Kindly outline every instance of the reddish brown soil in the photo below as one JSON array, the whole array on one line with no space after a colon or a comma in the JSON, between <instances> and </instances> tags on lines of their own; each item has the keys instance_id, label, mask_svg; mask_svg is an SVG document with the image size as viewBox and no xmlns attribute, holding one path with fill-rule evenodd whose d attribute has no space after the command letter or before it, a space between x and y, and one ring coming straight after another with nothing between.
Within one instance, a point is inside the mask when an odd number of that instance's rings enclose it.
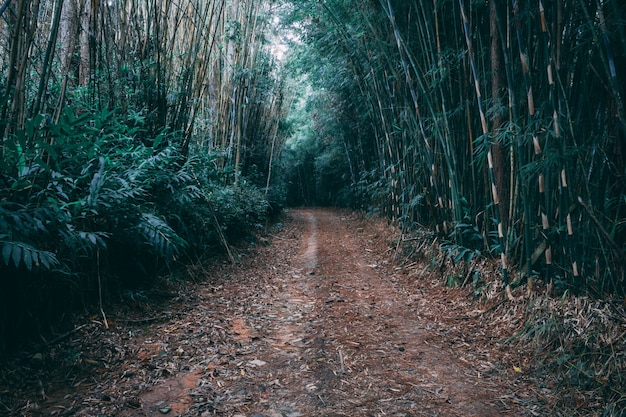
<instances>
[{"instance_id":1,"label":"reddish brown soil","mask_svg":"<svg viewBox=\"0 0 626 417\"><path fill-rule=\"evenodd\" d=\"M205 270L197 266L193 271L201 282L178 289L178 294L159 307L137 300L112 316L109 330L95 316L89 324L43 354L43 361L24 358L0 378L0 415L153 416L243 416L286 417L309 416L513 416L541 414L532 385L523 377L527 367L522 354L503 341L520 325L514 322L486 323L477 302L471 302L467 290L447 287L429 259L402 267L392 261L397 249L389 244L399 233L379 220L371 220L355 214L326 210L293 210L283 228L236 265L215 265Z\"/></svg>"}]
</instances>

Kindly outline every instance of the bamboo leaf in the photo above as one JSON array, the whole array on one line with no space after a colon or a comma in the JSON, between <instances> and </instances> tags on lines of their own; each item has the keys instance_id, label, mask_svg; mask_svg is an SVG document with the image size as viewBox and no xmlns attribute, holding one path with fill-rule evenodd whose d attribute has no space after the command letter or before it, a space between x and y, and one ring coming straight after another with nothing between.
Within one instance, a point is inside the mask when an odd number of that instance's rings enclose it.
<instances>
[{"instance_id":1,"label":"bamboo leaf","mask_svg":"<svg viewBox=\"0 0 626 417\"><path fill-rule=\"evenodd\" d=\"M10 242L4 242L2 250L2 255L5 265L7 265L8 267L11 258L12 248L12 243Z\"/></svg>"},{"instance_id":2,"label":"bamboo leaf","mask_svg":"<svg viewBox=\"0 0 626 417\"><path fill-rule=\"evenodd\" d=\"M454 258L453 260L453 264L456 264L463 260L468 251L467 249L460 249Z\"/></svg>"},{"instance_id":3,"label":"bamboo leaf","mask_svg":"<svg viewBox=\"0 0 626 417\"><path fill-rule=\"evenodd\" d=\"M33 264L35 267L39 267L41 266L40 259L40 252L36 251L32 251L32 260Z\"/></svg>"},{"instance_id":4,"label":"bamboo leaf","mask_svg":"<svg viewBox=\"0 0 626 417\"><path fill-rule=\"evenodd\" d=\"M30 271L32 270L33 261L32 254L31 250L28 248L23 248L23 252L22 259L27 270Z\"/></svg>"},{"instance_id":5,"label":"bamboo leaf","mask_svg":"<svg viewBox=\"0 0 626 417\"><path fill-rule=\"evenodd\" d=\"M53 254L52 254L48 252L43 252L41 253L40 254L40 259L41 265L45 268L43 269L49 270L53 264L56 264L56 259Z\"/></svg>"},{"instance_id":6,"label":"bamboo leaf","mask_svg":"<svg viewBox=\"0 0 626 417\"><path fill-rule=\"evenodd\" d=\"M14 266L18 268L21 262L21 261L23 249L22 248L19 244L14 244L12 248L12 252L11 254L13 262Z\"/></svg>"}]
</instances>

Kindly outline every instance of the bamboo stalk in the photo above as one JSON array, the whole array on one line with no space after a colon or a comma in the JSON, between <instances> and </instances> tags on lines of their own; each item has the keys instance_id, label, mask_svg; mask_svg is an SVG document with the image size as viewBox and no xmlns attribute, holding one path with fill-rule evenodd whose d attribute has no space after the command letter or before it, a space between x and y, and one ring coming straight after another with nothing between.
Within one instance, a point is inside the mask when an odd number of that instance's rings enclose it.
<instances>
[{"instance_id":1,"label":"bamboo stalk","mask_svg":"<svg viewBox=\"0 0 626 417\"><path fill-rule=\"evenodd\" d=\"M448 232L445 200L447 199L441 190L446 188L441 185L443 182L439 175L433 154L433 147L430 142L425 126L420 104L420 97L427 102L427 110L434 118L437 112L434 109L434 105L428 94L422 94L421 97L413 86L413 81L412 72L416 75L420 88L423 92L427 91L421 75L425 71L421 71L417 63L400 32L397 26L391 5L389 0L385 3L382 3L385 0L380 0L391 23L392 24L393 34L400 57L406 82L409 87L410 94L420 136L425 145L427 166L426 170L430 173L429 186L433 192L434 200L434 206L437 207L438 219L436 226L437 230L445 234L449 233ZM440 144L443 144L446 149L445 142L441 135L437 135Z\"/></svg>"},{"instance_id":2,"label":"bamboo stalk","mask_svg":"<svg viewBox=\"0 0 626 417\"><path fill-rule=\"evenodd\" d=\"M492 200L496 208L494 212L496 223L499 241L502 248L501 255L501 265L503 276L503 281L507 288L509 283L508 274L508 270L506 249L505 240L505 231L500 216L499 204L500 204L498 191L495 179L493 161L493 156L490 147L487 155L488 163L489 177L491 182ZM466 42L473 76L477 102L482 130L483 135L489 135L489 131L483 105L477 69L475 61L470 29L465 10L463 0L459 0L459 5L463 23Z\"/></svg>"},{"instance_id":3,"label":"bamboo stalk","mask_svg":"<svg viewBox=\"0 0 626 417\"><path fill-rule=\"evenodd\" d=\"M532 265L531 256L534 251L532 245L532 236L530 228L531 218L531 212L530 208L531 200L529 190L530 180L523 175L521 168L530 162L527 154L531 154L524 149L519 137L516 142L518 171L517 172L522 191L523 219L523 226L524 254L526 262L526 270L530 273ZM530 62L524 42L521 21L519 15L519 0L512 0L512 6L516 32L519 57L521 67L524 81L529 122L533 123L536 115L535 110L533 87L530 72ZM541 154L541 149L537 131L532 131L532 141L534 148L536 154Z\"/></svg>"},{"instance_id":4,"label":"bamboo stalk","mask_svg":"<svg viewBox=\"0 0 626 417\"><path fill-rule=\"evenodd\" d=\"M30 114L31 117L39 113L41 106L43 97L47 90L51 67L51 63L57 41L58 30L61 17L61 13L63 6L63 0L57 0L51 29L49 39L44 58L40 75L40 81L35 103L32 108Z\"/></svg>"}]
</instances>

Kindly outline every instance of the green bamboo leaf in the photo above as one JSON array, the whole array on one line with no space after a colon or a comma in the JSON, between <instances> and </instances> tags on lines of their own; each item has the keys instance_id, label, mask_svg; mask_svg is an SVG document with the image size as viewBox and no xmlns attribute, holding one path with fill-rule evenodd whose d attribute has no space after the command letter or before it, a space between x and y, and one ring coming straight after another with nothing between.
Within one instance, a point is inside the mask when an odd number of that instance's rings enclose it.
<instances>
[{"instance_id":1,"label":"green bamboo leaf","mask_svg":"<svg viewBox=\"0 0 626 417\"><path fill-rule=\"evenodd\" d=\"M17 143L18 153L18 159L17 166L18 174L20 177L25 176L28 170L26 159L23 149L25 146L18 144Z\"/></svg>"},{"instance_id":2,"label":"green bamboo leaf","mask_svg":"<svg viewBox=\"0 0 626 417\"><path fill-rule=\"evenodd\" d=\"M42 252L40 255L40 261L42 266L47 270L51 269L52 265L57 263L56 257L52 254L49 252Z\"/></svg>"},{"instance_id":3,"label":"green bamboo leaf","mask_svg":"<svg viewBox=\"0 0 626 417\"><path fill-rule=\"evenodd\" d=\"M37 251L33 251L31 252L32 256L32 262L35 267L39 267L40 265L39 257L40 259L39 252Z\"/></svg>"},{"instance_id":4,"label":"green bamboo leaf","mask_svg":"<svg viewBox=\"0 0 626 417\"><path fill-rule=\"evenodd\" d=\"M37 157L34 159L34 163L38 165L48 173L52 172L50 167L46 162L41 159L41 157Z\"/></svg>"},{"instance_id":5,"label":"green bamboo leaf","mask_svg":"<svg viewBox=\"0 0 626 417\"><path fill-rule=\"evenodd\" d=\"M57 151L54 146L52 146L48 143L42 140L41 140L37 143L37 147L40 148L47 153L51 158L56 160L58 158L58 154Z\"/></svg>"},{"instance_id":6,"label":"green bamboo leaf","mask_svg":"<svg viewBox=\"0 0 626 417\"><path fill-rule=\"evenodd\" d=\"M30 271L32 270L33 261L32 256L32 251L28 248L24 247L26 248L22 248L23 252L22 257L23 262L27 270Z\"/></svg>"},{"instance_id":7,"label":"green bamboo leaf","mask_svg":"<svg viewBox=\"0 0 626 417\"><path fill-rule=\"evenodd\" d=\"M154 139L152 147L155 149L157 149L161 143L163 139L163 132L160 132Z\"/></svg>"},{"instance_id":8,"label":"green bamboo leaf","mask_svg":"<svg viewBox=\"0 0 626 417\"><path fill-rule=\"evenodd\" d=\"M52 266L55 266L59 264L59 262L54 253L47 251L39 251L39 257L42 263L46 269L51 269Z\"/></svg>"},{"instance_id":9,"label":"green bamboo leaf","mask_svg":"<svg viewBox=\"0 0 626 417\"><path fill-rule=\"evenodd\" d=\"M38 114L33 118L26 121L25 124L26 135L30 138L34 137L35 133L40 127L44 118L44 115L40 114Z\"/></svg>"},{"instance_id":10,"label":"green bamboo leaf","mask_svg":"<svg viewBox=\"0 0 626 417\"><path fill-rule=\"evenodd\" d=\"M12 243L10 242L5 242L3 246L2 252L2 256L5 264L6 265L8 266L10 261L12 249Z\"/></svg>"},{"instance_id":11,"label":"green bamboo leaf","mask_svg":"<svg viewBox=\"0 0 626 417\"><path fill-rule=\"evenodd\" d=\"M22 254L22 248L19 244L14 244L12 250L12 259L15 266L17 267L20 265Z\"/></svg>"}]
</instances>

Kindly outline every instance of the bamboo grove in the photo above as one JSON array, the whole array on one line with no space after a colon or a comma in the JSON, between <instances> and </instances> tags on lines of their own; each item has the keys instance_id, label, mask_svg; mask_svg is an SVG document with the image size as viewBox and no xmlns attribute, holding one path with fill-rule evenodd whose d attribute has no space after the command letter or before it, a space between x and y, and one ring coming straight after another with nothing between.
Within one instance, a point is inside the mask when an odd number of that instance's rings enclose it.
<instances>
[{"instance_id":1,"label":"bamboo grove","mask_svg":"<svg viewBox=\"0 0 626 417\"><path fill-rule=\"evenodd\" d=\"M624 278L626 239L626 123L624 105L626 81L626 6L617 0L496 1L432 0L421 1L373 0L367 1L329 0L320 2L294 1L289 6L290 18L303 34L298 66L308 68L314 89L326 91L331 104L325 110L341 121L346 149L345 171L358 166L358 176L345 184L353 190L353 204L370 204L407 226L430 225L441 235L442 247L455 261L468 260L479 254L500 258L504 283L517 285L538 276L563 291L625 294ZM312 117L321 120L325 117L318 108Z\"/></svg>"},{"instance_id":2,"label":"bamboo grove","mask_svg":"<svg viewBox=\"0 0 626 417\"><path fill-rule=\"evenodd\" d=\"M0 356L25 337L55 333L56 318L78 307L99 304L102 320L107 321L102 306L124 294L131 297L159 274L173 272L177 264L194 261L208 252L223 251L234 261L231 245L264 225L267 215L280 203L271 176L271 165L277 163L283 139L280 122L287 111L283 78L271 49L274 36L272 25L274 3L260 0L195 0L178 2L170 0L5 0L0 7L0 135Z\"/></svg>"},{"instance_id":3,"label":"bamboo grove","mask_svg":"<svg viewBox=\"0 0 626 417\"><path fill-rule=\"evenodd\" d=\"M401 222L404 228L425 226L437 232L441 246L455 262L487 255L500 260L504 284L532 283L536 276L561 291L624 295L626 259L626 111L624 107L626 63L626 4L617 0L485 0L265 0L3 0L0 5L0 293L0 347L29 323L34 334L41 334L66 307L104 301L136 281L221 247L232 260L231 242L263 224L271 209L285 204L333 204L374 209ZM276 26L280 19L292 44L283 66L277 61Z\"/></svg>"},{"instance_id":4,"label":"bamboo grove","mask_svg":"<svg viewBox=\"0 0 626 417\"><path fill-rule=\"evenodd\" d=\"M165 129L180 131L185 140L184 148L194 145L225 150L240 163L245 141L258 142L254 136L259 126L261 135L273 130L272 122L281 111L282 101L273 61L268 49L268 26L271 8L270 2L250 1L193 1L180 3L166 0L86 2L75 0L5 2L2 14L3 33L2 66L3 70L2 131L6 138L23 129L40 113L56 124L66 108L80 96L86 107L114 109L119 113L144 117L152 133ZM259 103L261 99L268 99L264 106L245 106L250 103Z\"/></svg>"}]
</instances>

